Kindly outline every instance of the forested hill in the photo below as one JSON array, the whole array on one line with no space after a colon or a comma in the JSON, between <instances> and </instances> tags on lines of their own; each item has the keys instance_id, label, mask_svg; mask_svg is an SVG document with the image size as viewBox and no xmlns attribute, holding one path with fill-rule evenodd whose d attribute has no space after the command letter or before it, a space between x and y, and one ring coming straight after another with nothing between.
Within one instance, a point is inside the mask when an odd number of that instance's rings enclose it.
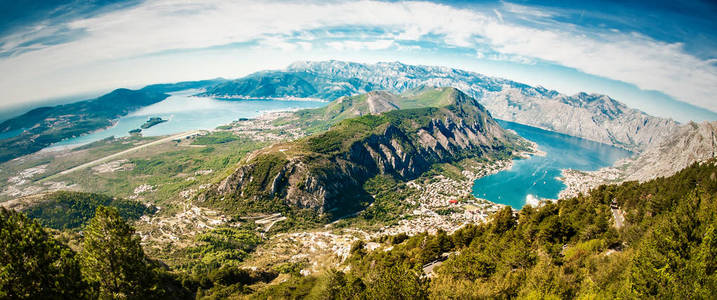
<instances>
[{"instance_id":1,"label":"forested hill","mask_svg":"<svg viewBox=\"0 0 717 300\"><path fill-rule=\"evenodd\" d=\"M365 241L358 241L352 246L350 255L341 267L342 271L328 270L317 275L302 276L297 272L289 271L277 282L278 270L250 270L235 264L215 265L201 272L189 272L183 268L171 269L146 257L132 227L123 220L117 209L100 206L94 218L83 227L82 243L71 249L62 238L20 213L0 209L0 298L136 298L209 299L239 297L263 299L468 299L493 298L586 299L645 298L670 299L711 299L717 285L717 159L700 164L695 164L668 178L660 178L644 183L628 182L620 185L604 186L587 195L544 204L538 208L526 207L516 213L507 208L496 213L488 223L470 224L450 235L444 233L388 236L372 239L370 248ZM221 240L209 245L226 245L242 254L257 243L251 239ZM613 218L624 214L624 224L618 227ZM214 241L215 237L205 236L204 241Z\"/></svg>"},{"instance_id":2,"label":"forested hill","mask_svg":"<svg viewBox=\"0 0 717 300\"><path fill-rule=\"evenodd\" d=\"M330 271L322 275L298 278L260 291L260 298L321 296L327 299L397 299L472 299L489 298L586 299L645 298L682 299L711 299L717 289L717 160L695 164L668 178L659 178L645 183L627 182L620 185L602 186L587 195L545 204L539 208L525 207L516 214L507 208L497 213L489 223L467 226L450 235L440 231L436 235L398 236L380 239L381 245L370 252L362 241L354 245L348 261L349 272ZM623 227L616 226L615 217L625 214Z\"/></svg>"},{"instance_id":3,"label":"forested hill","mask_svg":"<svg viewBox=\"0 0 717 300\"><path fill-rule=\"evenodd\" d=\"M54 143L110 126L113 120L118 118L138 109L161 101L168 97L166 93L184 89L199 88L216 84L222 81L221 79L165 84L151 85L138 90L118 89L97 98L58 106L37 108L19 116L0 123L0 133L20 131L16 136L0 140L0 162L4 162L20 156L38 151Z\"/></svg>"}]
</instances>

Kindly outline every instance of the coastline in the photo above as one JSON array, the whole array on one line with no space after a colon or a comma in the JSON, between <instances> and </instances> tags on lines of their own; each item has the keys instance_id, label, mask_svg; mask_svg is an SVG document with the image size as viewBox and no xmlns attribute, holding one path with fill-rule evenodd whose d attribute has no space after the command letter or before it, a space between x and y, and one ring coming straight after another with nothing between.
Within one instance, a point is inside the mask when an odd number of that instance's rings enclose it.
<instances>
[{"instance_id":1,"label":"coastline","mask_svg":"<svg viewBox=\"0 0 717 300\"><path fill-rule=\"evenodd\" d=\"M209 94L205 95L195 95L192 97L202 97L211 98L219 100L265 100L288 101L302 101L325 102L331 102L325 99L306 97L307 98L301 97L290 96L278 97L261 97L251 96L235 95L231 96L223 95L216 95Z\"/></svg>"}]
</instances>

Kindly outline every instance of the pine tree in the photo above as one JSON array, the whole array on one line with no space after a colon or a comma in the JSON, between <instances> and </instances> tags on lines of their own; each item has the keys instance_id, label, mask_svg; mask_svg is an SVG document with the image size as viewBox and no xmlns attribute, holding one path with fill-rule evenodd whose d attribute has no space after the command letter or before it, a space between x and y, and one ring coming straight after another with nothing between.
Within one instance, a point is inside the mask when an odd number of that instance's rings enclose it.
<instances>
[{"instance_id":1,"label":"pine tree","mask_svg":"<svg viewBox=\"0 0 717 300\"><path fill-rule=\"evenodd\" d=\"M86 285L82 280L79 265L72 250L58 241L47 233L36 221L28 219L24 214L0 208L0 299L74 299L83 298Z\"/></svg>"},{"instance_id":2,"label":"pine tree","mask_svg":"<svg viewBox=\"0 0 717 300\"><path fill-rule=\"evenodd\" d=\"M99 298L146 298L154 287L155 278L148 264L148 260L141 247L139 237L134 234L134 229L121 217L115 208L101 206L96 209L96 214L84 232L85 238L81 255L81 262L84 278L96 288Z\"/></svg>"}]
</instances>

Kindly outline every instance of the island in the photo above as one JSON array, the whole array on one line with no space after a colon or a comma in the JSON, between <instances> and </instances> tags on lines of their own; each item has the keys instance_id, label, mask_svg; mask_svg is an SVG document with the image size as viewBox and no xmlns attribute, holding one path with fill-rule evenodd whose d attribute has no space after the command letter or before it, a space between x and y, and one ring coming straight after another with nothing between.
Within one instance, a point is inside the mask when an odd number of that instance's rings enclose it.
<instances>
[{"instance_id":1,"label":"island","mask_svg":"<svg viewBox=\"0 0 717 300\"><path fill-rule=\"evenodd\" d=\"M160 117L152 117L139 127L142 129L147 129L164 122L166 122L169 120L165 120Z\"/></svg>"}]
</instances>

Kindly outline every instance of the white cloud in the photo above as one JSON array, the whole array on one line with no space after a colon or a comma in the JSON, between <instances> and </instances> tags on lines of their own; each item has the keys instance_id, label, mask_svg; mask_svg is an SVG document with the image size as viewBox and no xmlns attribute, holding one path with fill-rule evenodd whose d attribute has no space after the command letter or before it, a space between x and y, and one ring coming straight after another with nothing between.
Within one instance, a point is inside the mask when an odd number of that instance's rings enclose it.
<instances>
[{"instance_id":1,"label":"white cloud","mask_svg":"<svg viewBox=\"0 0 717 300\"><path fill-rule=\"evenodd\" d=\"M400 51L400 41L412 41L438 37L446 46L483 49L487 46L500 54L492 58L528 63L538 60L549 61L596 75L631 83L641 88L661 91L678 99L717 111L717 104L713 95L717 94L717 65L687 54L681 44L660 42L638 34L607 31L598 33L577 32L574 26L535 28L502 22L503 15L496 11L478 11L425 2L382 2L374 1L313 3L210 0L196 2L161 0L151 0L138 6L66 24L72 30L80 30L84 33L74 41L0 59L0 69L13 71L0 74L0 88L13 98L29 98L28 91L37 91L38 80L44 80L47 95L54 89L65 90L90 86L82 76L92 76L87 69L103 70L102 66L147 55L182 49L196 49L258 40L258 49L316 50L315 39L325 38L317 33L329 28L382 28L391 34L374 34L363 32L359 40L349 35L346 39L325 43L335 50L381 50L393 47ZM2 51L56 28L37 27L31 34L18 34L2 38ZM530 7L506 4L505 12L525 15L531 18L551 17L552 13ZM480 51L490 58L489 52Z\"/></svg>"},{"instance_id":2,"label":"white cloud","mask_svg":"<svg viewBox=\"0 0 717 300\"><path fill-rule=\"evenodd\" d=\"M292 51L298 49L296 48L301 46L297 43L288 42L286 39L279 37L267 37L260 40L257 47L259 49L264 48L268 48L279 49L285 51Z\"/></svg>"},{"instance_id":3,"label":"white cloud","mask_svg":"<svg viewBox=\"0 0 717 300\"><path fill-rule=\"evenodd\" d=\"M339 41L327 42L326 45L334 49L339 51L348 50L357 51L366 49L367 50L382 50L387 49L396 45L395 41L391 40L360 41L347 40L349 41Z\"/></svg>"}]
</instances>

